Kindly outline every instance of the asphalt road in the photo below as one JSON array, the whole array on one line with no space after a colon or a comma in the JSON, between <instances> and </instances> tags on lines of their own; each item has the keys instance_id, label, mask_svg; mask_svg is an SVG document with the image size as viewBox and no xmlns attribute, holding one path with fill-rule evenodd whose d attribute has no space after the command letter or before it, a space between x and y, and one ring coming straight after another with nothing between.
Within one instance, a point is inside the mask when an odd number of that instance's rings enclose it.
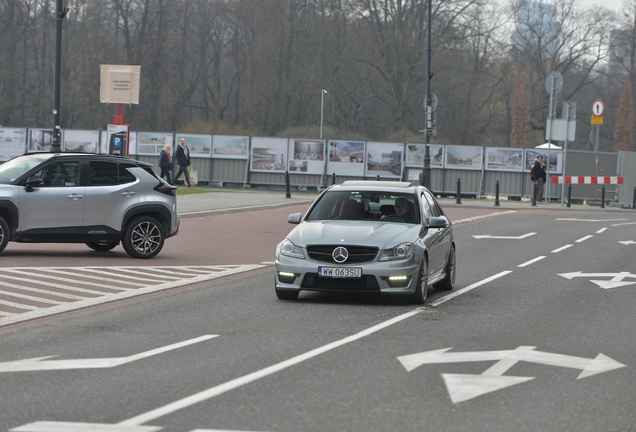
<instances>
[{"instance_id":1,"label":"asphalt road","mask_svg":"<svg viewBox=\"0 0 636 432\"><path fill-rule=\"evenodd\" d=\"M420 309L398 298L302 292L297 301L277 301L273 291L273 267L266 265L256 270L81 311L8 328L0 336L0 430L31 431L190 431L221 430L244 431L511 431L629 431L636 425L635 319L633 298L636 293L636 214L538 210L475 209L454 207L446 210L455 224L458 266L457 289L451 294L433 292L426 307ZM181 234L168 242L170 247L146 266L191 264L256 264L274 260L271 245L290 229L285 217L293 208L185 219ZM1 266L26 265L29 260L43 258L52 266L80 262L93 266L96 258L79 246L64 245L63 252L34 252L8 246ZM132 265L117 249L102 265ZM23 360L51 356L38 363Z\"/></svg>"}]
</instances>

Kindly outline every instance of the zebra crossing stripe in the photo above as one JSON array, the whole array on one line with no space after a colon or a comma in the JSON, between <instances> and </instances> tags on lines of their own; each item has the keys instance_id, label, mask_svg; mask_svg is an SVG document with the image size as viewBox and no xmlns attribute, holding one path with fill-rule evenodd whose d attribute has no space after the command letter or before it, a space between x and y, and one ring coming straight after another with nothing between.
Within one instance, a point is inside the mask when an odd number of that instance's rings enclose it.
<instances>
[{"instance_id":1,"label":"zebra crossing stripe","mask_svg":"<svg viewBox=\"0 0 636 432\"><path fill-rule=\"evenodd\" d=\"M0 290L0 294L13 296L14 301L0 300L0 327L37 318L59 314L70 311L178 287L194 284L266 267L264 264L250 264L248 265L137 267L90 267L0 268L0 286L29 293L34 295L23 294L19 295L6 289ZM146 278L146 284L135 283L136 287L118 287L112 292L91 290L75 286L75 284L87 284L87 282L66 277L52 277L49 273L64 272L82 278L86 278L86 272L108 275L117 283L124 283L118 278L127 279L118 272L125 271L131 273L146 274L146 270L154 272L159 269L175 275L185 272L185 276L176 280L170 280L159 283L155 280ZM64 290L64 293L7 282L7 278L25 283L36 284ZM19 298L30 301L53 304L45 307L18 303ZM65 302L36 297L39 294L59 297L72 300ZM26 312L17 312L2 310L2 306L27 310ZM92 297L75 295L69 293L82 293L92 295ZM67 282L70 285L64 285L56 282ZM30 278L19 277L20 273ZM91 286L96 282L89 282ZM34 279L37 276L43 279ZM51 282L53 278L57 281Z\"/></svg>"}]
</instances>

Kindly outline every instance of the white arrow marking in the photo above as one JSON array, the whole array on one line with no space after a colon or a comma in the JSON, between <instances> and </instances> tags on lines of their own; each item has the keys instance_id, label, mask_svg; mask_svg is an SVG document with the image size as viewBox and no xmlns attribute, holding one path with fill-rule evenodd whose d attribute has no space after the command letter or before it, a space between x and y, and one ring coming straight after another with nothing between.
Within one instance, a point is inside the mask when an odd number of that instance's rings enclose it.
<instances>
[{"instance_id":1,"label":"white arrow marking","mask_svg":"<svg viewBox=\"0 0 636 432\"><path fill-rule=\"evenodd\" d=\"M536 233L532 232L519 236L503 236L483 235L473 235L474 238L479 239L489 238L492 239L512 239L517 240L526 238L536 234Z\"/></svg>"},{"instance_id":2,"label":"white arrow marking","mask_svg":"<svg viewBox=\"0 0 636 432\"><path fill-rule=\"evenodd\" d=\"M612 279L608 281L598 280L589 280L596 284L600 287L605 289L609 289L614 288L636 284L636 281L632 282L626 282L622 279L629 278L636 278L636 275L632 274L628 272L612 273L585 273L578 271L580 272L576 272L560 274L560 276L570 280L576 277L611 277Z\"/></svg>"},{"instance_id":3,"label":"white arrow marking","mask_svg":"<svg viewBox=\"0 0 636 432\"><path fill-rule=\"evenodd\" d=\"M636 241L619 241L617 242L625 245L627 245L636 244Z\"/></svg>"},{"instance_id":4,"label":"white arrow marking","mask_svg":"<svg viewBox=\"0 0 636 432\"><path fill-rule=\"evenodd\" d=\"M176 349L217 337L219 335L205 335L200 337L133 355L127 357L113 358L81 359L57 360L42 361L53 356L34 358L0 363L0 373L5 372L39 371L44 370L90 369L91 368L109 368L114 367Z\"/></svg>"},{"instance_id":5,"label":"white arrow marking","mask_svg":"<svg viewBox=\"0 0 636 432\"><path fill-rule=\"evenodd\" d=\"M442 374L449 394L454 403L462 402L478 396L531 380L534 377L519 377L501 376L519 361L578 369L582 370L577 379L583 378L626 366L602 354L593 359L536 351L534 346L521 346L514 350L470 352L446 353L453 348L448 348L397 357L408 372L424 364L467 362L500 360L480 375L460 374Z\"/></svg>"},{"instance_id":6,"label":"white arrow marking","mask_svg":"<svg viewBox=\"0 0 636 432\"><path fill-rule=\"evenodd\" d=\"M11 432L62 432L66 431L83 432L152 432L161 430L163 427L149 426L127 426L107 424L97 423L58 422L57 422L39 421L8 430Z\"/></svg>"}]
</instances>

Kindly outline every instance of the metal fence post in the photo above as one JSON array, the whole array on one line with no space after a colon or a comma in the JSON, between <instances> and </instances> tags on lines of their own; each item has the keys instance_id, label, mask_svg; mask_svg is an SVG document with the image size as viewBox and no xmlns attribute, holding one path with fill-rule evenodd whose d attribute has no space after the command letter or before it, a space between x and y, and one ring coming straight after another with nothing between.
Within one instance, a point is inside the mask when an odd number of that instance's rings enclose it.
<instances>
[{"instance_id":1,"label":"metal fence post","mask_svg":"<svg viewBox=\"0 0 636 432\"><path fill-rule=\"evenodd\" d=\"M499 181L498 179L496 182L496 193L495 202L495 206L500 206L499 197L499 192L500 188Z\"/></svg>"},{"instance_id":2,"label":"metal fence post","mask_svg":"<svg viewBox=\"0 0 636 432\"><path fill-rule=\"evenodd\" d=\"M603 185L602 188L601 206L601 208L605 208L605 185Z\"/></svg>"}]
</instances>

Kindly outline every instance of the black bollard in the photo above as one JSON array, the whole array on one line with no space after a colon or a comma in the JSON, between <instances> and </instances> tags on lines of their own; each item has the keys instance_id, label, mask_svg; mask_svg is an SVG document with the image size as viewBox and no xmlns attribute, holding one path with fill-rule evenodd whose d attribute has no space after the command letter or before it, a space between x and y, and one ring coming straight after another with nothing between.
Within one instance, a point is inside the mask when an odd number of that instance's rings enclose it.
<instances>
[{"instance_id":1,"label":"black bollard","mask_svg":"<svg viewBox=\"0 0 636 432\"><path fill-rule=\"evenodd\" d=\"M603 184L602 189L601 207L601 208L605 208L605 187Z\"/></svg>"},{"instance_id":2,"label":"black bollard","mask_svg":"<svg viewBox=\"0 0 636 432\"><path fill-rule=\"evenodd\" d=\"M568 189L567 206L568 208L571 207L571 196L572 184L569 184Z\"/></svg>"},{"instance_id":3,"label":"black bollard","mask_svg":"<svg viewBox=\"0 0 636 432\"><path fill-rule=\"evenodd\" d=\"M335 171L332 175L332 185L336 184L336 176Z\"/></svg>"},{"instance_id":4,"label":"black bollard","mask_svg":"<svg viewBox=\"0 0 636 432\"><path fill-rule=\"evenodd\" d=\"M378 173L376 180L377 178L377 181L380 181L380 176Z\"/></svg>"},{"instance_id":5,"label":"black bollard","mask_svg":"<svg viewBox=\"0 0 636 432\"><path fill-rule=\"evenodd\" d=\"M635 186L633 196L633 200L632 209L636 209L636 188Z\"/></svg>"},{"instance_id":6,"label":"black bollard","mask_svg":"<svg viewBox=\"0 0 636 432\"><path fill-rule=\"evenodd\" d=\"M459 177L457 180L457 191L456 204L462 204L461 199L461 181Z\"/></svg>"},{"instance_id":7,"label":"black bollard","mask_svg":"<svg viewBox=\"0 0 636 432\"><path fill-rule=\"evenodd\" d=\"M290 187L290 178L289 173L287 170L285 173L286 191L286 198L291 198Z\"/></svg>"},{"instance_id":8,"label":"black bollard","mask_svg":"<svg viewBox=\"0 0 636 432\"><path fill-rule=\"evenodd\" d=\"M533 191L531 203L531 206L536 206L537 187L537 186L536 182L534 182L533 185Z\"/></svg>"},{"instance_id":9,"label":"black bollard","mask_svg":"<svg viewBox=\"0 0 636 432\"><path fill-rule=\"evenodd\" d=\"M495 206L500 206L499 197L499 193L500 189L499 180L497 180L496 183L496 193L495 202Z\"/></svg>"}]
</instances>

